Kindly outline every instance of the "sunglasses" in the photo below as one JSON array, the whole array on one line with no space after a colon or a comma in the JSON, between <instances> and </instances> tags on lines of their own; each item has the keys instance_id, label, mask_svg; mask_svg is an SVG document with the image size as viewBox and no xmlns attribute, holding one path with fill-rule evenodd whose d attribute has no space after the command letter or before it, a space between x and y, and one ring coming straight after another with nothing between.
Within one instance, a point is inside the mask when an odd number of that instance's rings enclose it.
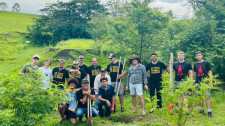
<instances>
[{"instance_id":1,"label":"sunglasses","mask_svg":"<svg viewBox=\"0 0 225 126\"><path fill-rule=\"evenodd\" d=\"M36 58L32 58L35 60L39 60L39 58L35 57Z\"/></svg>"},{"instance_id":2,"label":"sunglasses","mask_svg":"<svg viewBox=\"0 0 225 126\"><path fill-rule=\"evenodd\" d=\"M108 58L111 60L112 60L112 58Z\"/></svg>"},{"instance_id":3,"label":"sunglasses","mask_svg":"<svg viewBox=\"0 0 225 126\"><path fill-rule=\"evenodd\" d=\"M85 59L83 58L78 58L81 59Z\"/></svg>"},{"instance_id":4,"label":"sunglasses","mask_svg":"<svg viewBox=\"0 0 225 126\"><path fill-rule=\"evenodd\" d=\"M77 64L72 64L75 65L79 65Z\"/></svg>"}]
</instances>

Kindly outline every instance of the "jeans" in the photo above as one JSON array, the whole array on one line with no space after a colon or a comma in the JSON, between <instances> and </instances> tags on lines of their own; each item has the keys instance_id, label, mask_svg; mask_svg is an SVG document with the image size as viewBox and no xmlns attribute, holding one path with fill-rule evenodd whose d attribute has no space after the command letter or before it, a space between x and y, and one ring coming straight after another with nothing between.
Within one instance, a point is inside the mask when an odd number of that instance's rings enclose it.
<instances>
[{"instance_id":1,"label":"jeans","mask_svg":"<svg viewBox=\"0 0 225 126\"><path fill-rule=\"evenodd\" d=\"M87 117L87 108L77 108L76 112L76 116L82 118L85 113ZM98 116L98 113L96 109L92 107L92 117L94 117Z\"/></svg>"},{"instance_id":2,"label":"jeans","mask_svg":"<svg viewBox=\"0 0 225 126\"><path fill-rule=\"evenodd\" d=\"M111 112L110 109L111 107L108 107L107 104L105 101L101 101L99 102L99 115L100 115L100 117L104 117L105 116L105 117L109 117L111 115ZM103 108L103 107L105 107ZM104 109L104 108L106 108Z\"/></svg>"},{"instance_id":3,"label":"jeans","mask_svg":"<svg viewBox=\"0 0 225 126\"><path fill-rule=\"evenodd\" d=\"M98 108L99 103L99 99L97 97L95 101L96 102L94 102L96 110L99 111L99 106Z\"/></svg>"},{"instance_id":4,"label":"jeans","mask_svg":"<svg viewBox=\"0 0 225 126\"><path fill-rule=\"evenodd\" d=\"M160 92L162 89L162 84L160 83L156 83L154 84L150 84L149 88L150 86L150 91L149 89L150 93L150 97L152 98L155 94L155 89L156 91L158 101L157 102L158 108L162 108L162 101L161 92Z\"/></svg>"}]
</instances>

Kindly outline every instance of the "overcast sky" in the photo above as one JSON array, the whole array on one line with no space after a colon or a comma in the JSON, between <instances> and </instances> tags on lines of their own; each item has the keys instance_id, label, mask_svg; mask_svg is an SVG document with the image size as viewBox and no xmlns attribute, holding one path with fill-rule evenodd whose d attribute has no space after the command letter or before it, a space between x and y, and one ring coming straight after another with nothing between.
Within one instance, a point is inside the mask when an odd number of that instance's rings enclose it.
<instances>
[{"instance_id":1,"label":"overcast sky","mask_svg":"<svg viewBox=\"0 0 225 126\"><path fill-rule=\"evenodd\" d=\"M191 17L193 16L193 12L191 8L187 4L187 0L154 0L154 2L149 6L154 7L161 8L162 11L165 11L172 10L174 14L174 16L178 18L178 19L186 17ZM14 3L19 3L19 4L21 8L21 12L23 13L40 14L42 14L38 11L43 8L48 3L53 3L59 1L57 0L0 0L0 2L6 2L8 6L7 9L9 11L11 11L11 9ZM109 0L100 0L104 3ZM62 1L70 1L68 0L59 0Z\"/></svg>"}]
</instances>

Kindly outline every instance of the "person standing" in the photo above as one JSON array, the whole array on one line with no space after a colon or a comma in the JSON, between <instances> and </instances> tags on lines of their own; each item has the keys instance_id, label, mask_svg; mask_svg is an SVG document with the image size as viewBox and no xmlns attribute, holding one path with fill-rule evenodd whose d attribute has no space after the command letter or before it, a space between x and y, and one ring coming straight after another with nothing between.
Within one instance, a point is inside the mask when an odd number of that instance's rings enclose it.
<instances>
[{"instance_id":1,"label":"person standing","mask_svg":"<svg viewBox=\"0 0 225 126\"><path fill-rule=\"evenodd\" d=\"M64 86L61 85L65 85L65 80L66 80L68 84L69 74L68 72L65 68L64 70L65 61L64 59L60 59L58 63L59 63L58 65L59 67L54 68L52 72L53 76L53 83L56 84L61 91L64 90Z\"/></svg>"},{"instance_id":2,"label":"person standing","mask_svg":"<svg viewBox=\"0 0 225 126\"><path fill-rule=\"evenodd\" d=\"M71 78L75 78L78 79L79 83L79 85L77 85L77 88L81 88L81 84L82 80L86 77L86 72L82 69L79 67L79 61L75 60L73 63L73 66L70 67L68 71L71 73Z\"/></svg>"},{"instance_id":3,"label":"person standing","mask_svg":"<svg viewBox=\"0 0 225 126\"><path fill-rule=\"evenodd\" d=\"M27 75L34 72L30 71L31 68L33 71L37 71L38 69L37 63L39 62L40 58L40 56L36 54L35 54L32 59L32 63L24 65L22 69L20 70L19 74L22 75Z\"/></svg>"},{"instance_id":4,"label":"person standing","mask_svg":"<svg viewBox=\"0 0 225 126\"><path fill-rule=\"evenodd\" d=\"M49 68L49 67L51 64L51 58L50 60L49 58L45 60L45 66L39 68L39 69L42 73L43 79L43 81L42 81L44 85L39 88L41 89L49 89L50 83L51 80L52 82L52 76L53 78L52 73L52 69Z\"/></svg>"},{"instance_id":5,"label":"person standing","mask_svg":"<svg viewBox=\"0 0 225 126\"><path fill-rule=\"evenodd\" d=\"M76 112L76 116L79 117L80 123L82 120L82 118L84 114L87 114L87 102L88 100L86 99L90 98L91 100L91 105L92 103L92 102L96 100L94 90L92 89L88 90L89 82L87 79L83 79L82 82L82 88L78 91L77 92L77 98L78 104ZM98 113L96 109L92 107L92 116L94 117L98 116Z\"/></svg>"},{"instance_id":6,"label":"person standing","mask_svg":"<svg viewBox=\"0 0 225 126\"><path fill-rule=\"evenodd\" d=\"M116 79L118 83L117 84L119 84L120 79L125 75L126 71L124 69L124 71L122 74L123 65L124 64L120 63L120 69L119 66L119 62L116 60L116 56L114 54L110 54L108 58L110 59L111 63L108 64L107 69L106 69L109 74L110 74L111 80L111 84L115 89L116 83ZM117 88L119 88L114 90L118 91L119 89L119 94L118 92L121 108L121 112L124 112L123 101L123 85L121 81L120 87L117 85ZM117 77L118 69L118 67L119 69L119 73Z\"/></svg>"},{"instance_id":7,"label":"person standing","mask_svg":"<svg viewBox=\"0 0 225 126\"><path fill-rule=\"evenodd\" d=\"M79 68L83 69L87 74L87 67L88 69L87 65L84 64L84 57L85 56L81 55L79 57ZM86 76L85 75L85 77L86 77Z\"/></svg>"},{"instance_id":8,"label":"person standing","mask_svg":"<svg viewBox=\"0 0 225 126\"><path fill-rule=\"evenodd\" d=\"M98 62L96 58L93 58L92 61L92 65L87 68L87 75L89 76L90 80L90 87L93 88L94 88L94 82L95 78L99 73L100 75L101 66L98 65Z\"/></svg>"},{"instance_id":9,"label":"person standing","mask_svg":"<svg viewBox=\"0 0 225 126\"><path fill-rule=\"evenodd\" d=\"M178 89L180 83L182 83L182 81L183 81L188 77L192 78L191 79L193 78L193 74L192 67L190 63L185 61L184 58L185 60L185 53L181 51L179 52L178 53L178 59L179 61L174 63L173 65L173 69L175 72L175 78L174 85L174 89ZM178 107L181 108L181 100L179 97L178 102ZM186 101L187 101L187 94L184 94L183 100ZM172 62L174 61L170 61L170 65Z\"/></svg>"},{"instance_id":10,"label":"person standing","mask_svg":"<svg viewBox=\"0 0 225 126\"><path fill-rule=\"evenodd\" d=\"M130 93L132 96L132 100L133 108L134 108L133 112L137 112L137 105L136 107L137 102L136 95L137 95L140 101L142 108L142 114L143 116L146 115L145 108L145 104L143 96L143 82L145 85L145 89L148 90L147 82L146 69L144 65L140 64L141 61L140 60L137 56L133 56L132 62L133 64L134 65L130 66L127 78L126 89L127 92L130 87Z\"/></svg>"},{"instance_id":11,"label":"person standing","mask_svg":"<svg viewBox=\"0 0 225 126\"><path fill-rule=\"evenodd\" d=\"M151 55L151 59L152 61L147 65L146 70L146 74L149 79L150 96L151 100L152 98L155 94L155 90L156 90L157 96L158 101L157 102L157 106L158 104L157 108L162 108L162 100L160 91L162 90L162 82L161 84L162 78L162 71L164 70L168 71L168 69L166 65L164 63L157 60L158 57L156 53L152 53Z\"/></svg>"},{"instance_id":12,"label":"person standing","mask_svg":"<svg viewBox=\"0 0 225 126\"><path fill-rule=\"evenodd\" d=\"M116 94L113 87L110 84L109 86L108 79L106 77L102 77L100 80L100 81L102 84L102 85L99 89L98 96L99 102L100 100L99 107L99 113L100 117L109 117L111 115L111 111L114 111L114 103ZM105 109L102 108L105 107Z\"/></svg>"},{"instance_id":13,"label":"person standing","mask_svg":"<svg viewBox=\"0 0 225 126\"><path fill-rule=\"evenodd\" d=\"M210 74L211 79L213 75L212 72L211 68L210 63L204 60L203 61L203 56L201 51L197 51L196 53L196 57L198 61L194 65L194 79L196 80L195 83L199 85L197 86L201 86L200 84L203 78L208 77L209 77ZM206 92L207 94L207 98L205 99L208 110L208 116L212 118L213 116L211 109L210 92L211 91ZM203 103L203 99L200 99L200 113L203 113L204 115Z\"/></svg>"},{"instance_id":14,"label":"person standing","mask_svg":"<svg viewBox=\"0 0 225 126\"><path fill-rule=\"evenodd\" d=\"M101 84L100 80L102 77L106 77L107 79L108 85L112 84L111 83L111 79L110 76L106 74L106 69L105 68L101 68L100 74L99 74L95 77L94 86L95 94L96 96L95 107L98 111L99 110L98 107L99 100L98 97L98 93L99 89L102 85L102 82Z\"/></svg>"}]
</instances>

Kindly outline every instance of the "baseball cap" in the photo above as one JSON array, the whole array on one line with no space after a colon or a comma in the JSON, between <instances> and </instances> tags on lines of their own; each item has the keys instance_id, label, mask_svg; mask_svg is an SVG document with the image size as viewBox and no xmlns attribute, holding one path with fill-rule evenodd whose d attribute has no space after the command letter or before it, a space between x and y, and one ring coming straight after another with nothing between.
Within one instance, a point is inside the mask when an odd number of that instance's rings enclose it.
<instances>
[{"instance_id":1,"label":"baseball cap","mask_svg":"<svg viewBox=\"0 0 225 126\"><path fill-rule=\"evenodd\" d=\"M40 59L40 56L37 54L36 54L32 57L34 58L36 58Z\"/></svg>"},{"instance_id":2,"label":"baseball cap","mask_svg":"<svg viewBox=\"0 0 225 126\"><path fill-rule=\"evenodd\" d=\"M79 58L84 58L84 56L82 55L80 55Z\"/></svg>"},{"instance_id":3,"label":"baseball cap","mask_svg":"<svg viewBox=\"0 0 225 126\"><path fill-rule=\"evenodd\" d=\"M81 83L83 84L84 83L88 83L90 82L86 79L83 79Z\"/></svg>"},{"instance_id":4,"label":"baseball cap","mask_svg":"<svg viewBox=\"0 0 225 126\"><path fill-rule=\"evenodd\" d=\"M110 54L108 58L110 59L111 58L117 57L113 54Z\"/></svg>"},{"instance_id":5,"label":"baseball cap","mask_svg":"<svg viewBox=\"0 0 225 126\"><path fill-rule=\"evenodd\" d=\"M79 64L79 61L76 60L72 63L75 64Z\"/></svg>"},{"instance_id":6,"label":"baseball cap","mask_svg":"<svg viewBox=\"0 0 225 126\"><path fill-rule=\"evenodd\" d=\"M105 68L101 68L100 72L101 71L102 72L106 72L106 69Z\"/></svg>"}]
</instances>

